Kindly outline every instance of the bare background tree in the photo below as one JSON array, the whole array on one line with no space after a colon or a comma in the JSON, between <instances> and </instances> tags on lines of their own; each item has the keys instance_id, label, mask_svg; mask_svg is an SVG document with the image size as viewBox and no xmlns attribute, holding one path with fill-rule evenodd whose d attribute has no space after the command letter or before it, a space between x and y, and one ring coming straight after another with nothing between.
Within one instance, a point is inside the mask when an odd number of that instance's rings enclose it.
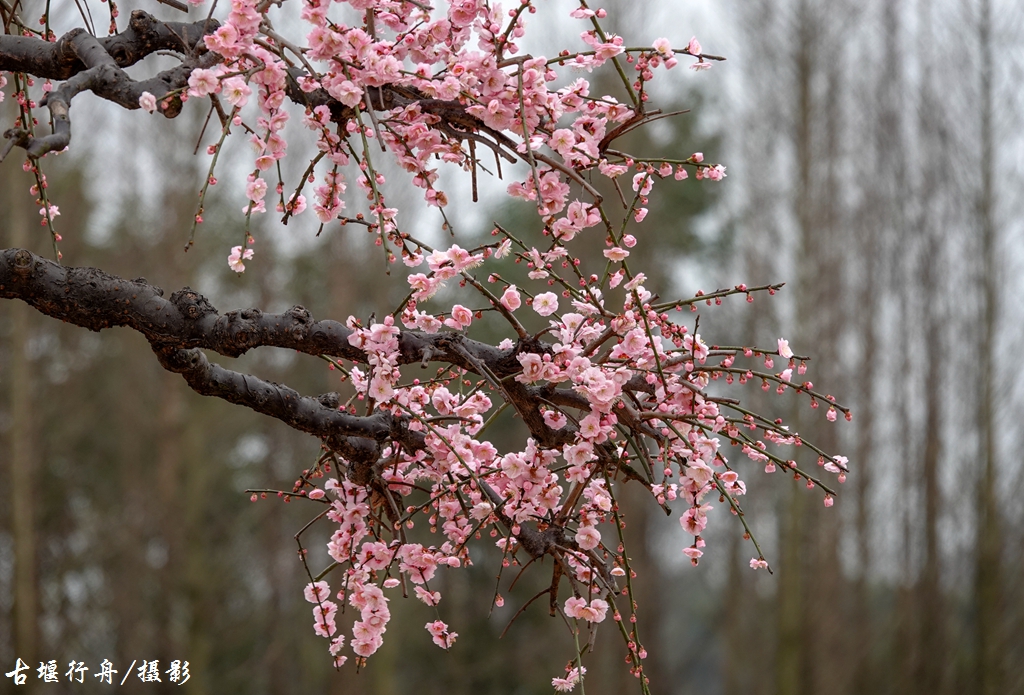
<instances>
[{"instance_id":1,"label":"bare background tree","mask_svg":"<svg viewBox=\"0 0 1024 695\"><path fill-rule=\"evenodd\" d=\"M823 380L831 385L840 380L856 402L854 427L846 441L858 464L839 521L786 505L777 522L786 567L769 600L756 601L772 620L751 621L747 635L729 621L724 635L736 660L722 664L724 692L831 693L984 693L1024 691L1024 670L1012 629L1021 619L1019 539L1022 519L1016 497L1020 479L1016 360L1012 345L1018 311L1021 199L1017 196L1022 46L1017 38L1022 16L1014 3L892 0L864 3L798 1L738 5L743 87L735 89L742 127L724 127L743 177L732 190L738 237L750 260L730 278L754 271L800 278L800 290L788 295L801 338L834 347L841 369ZM730 615L743 615L731 601L750 601L756 593L734 587L726 594ZM744 655L774 646L777 654L749 670ZM813 423L801 424L803 433L822 437ZM766 254L776 261L764 271L756 271ZM955 59L942 47L960 45Z\"/></svg>"}]
</instances>

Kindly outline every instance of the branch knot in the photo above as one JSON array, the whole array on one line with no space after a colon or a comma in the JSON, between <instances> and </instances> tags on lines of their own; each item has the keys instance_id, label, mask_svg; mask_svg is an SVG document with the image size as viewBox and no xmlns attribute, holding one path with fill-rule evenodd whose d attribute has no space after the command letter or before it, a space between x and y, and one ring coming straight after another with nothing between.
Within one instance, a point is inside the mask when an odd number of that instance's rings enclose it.
<instances>
[{"instance_id":1,"label":"branch knot","mask_svg":"<svg viewBox=\"0 0 1024 695\"><path fill-rule=\"evenodd\" d=\"M216 310L204 296L188 287L186 287L173 293L170 299L171 303L175 305L186 319L193 321L199 320L205 316L212 314L217 314Z\"/></svg>"}]
</instances>

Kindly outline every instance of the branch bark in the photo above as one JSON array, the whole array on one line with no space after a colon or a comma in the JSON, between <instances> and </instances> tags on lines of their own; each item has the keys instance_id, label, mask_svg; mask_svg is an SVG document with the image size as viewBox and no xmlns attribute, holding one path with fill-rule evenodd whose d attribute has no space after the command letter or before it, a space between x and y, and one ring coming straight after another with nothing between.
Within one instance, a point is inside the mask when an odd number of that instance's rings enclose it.
<instances>
[{"instance_id":1,"label":"branch bark","mask_svg":"<svg viewBox=\"0 0 1024 695\"><path fill-rule=\"evenodd\" d=\"M205 45L200 43L204 35L217 29L220 24L214 19L189 23L160 21L148 13L139 10L132 12L127 29L114 35L95 39L100 48L122 69L139 62L151 54L161 50L167 50L187 55L205 52ZM42 79L67 80L88 68L72 44L79 29L64 35L55 42L49 42L39 38L0 34L0 71L23 72Z\"/></svg>"},{"instance_id":2,"label":"branch bark","mask_svg":"<svg viewBox=\"0 0 1024 695\"><path fill-rule=\"evenodd\" d=\"M382 412L361 418L339 411L336 393L313 397L303 396L290 388L212 364L200 350L206 349L233 358L261 345L287 348L311 355L326 355L358 363L367 363L368 355L348 341L352 331L340 322L314 319L306 309L298 305L281 314L268 314L256 309L243 309L220 314L205 297L187 286L164 299L164 291L143 279L127 280L94 268L65 267L21 249L0 250L0 298L20 299L45 315L95 331L117 326L129 327L147 338L164 369L180 374L194 391L250 408L317 437L350 459L375 460L384 441L393 440L412 450L423 448L423 435L408 429L408 420ZM404 330L400 335L400 364L439 362L502 379L522 371L516 355L522 352L545 353L551 349L536 339L524 338L508 351L452 333L430 335ZM538 393L511 380L504 390L538 441L549 441L556 435L540 418Z\"/></svg>"},{"instance_id":3,"label":"branch bark","mask_svg":"<svg viewBox=\"0 0 1024 695\"><path fill-rule=\"evenodd\" d=\"M53 134L37 137L24 128L11 128L3 134L10 141L0 154L1 162L14 145L25 149L29 157L38 158L68 146L71 138L70 105L72 99L82 91L90 91L129 110L138 109L140 97L146 92L162 97L186 86L191 71L198 67L209 67L220 60L218 55L208 52L200 40L205 32L215 30L218 25L215 21L170 26L141 11L132 13L129 29L122 34L100 40L81 28L70 31L54 44L35 38L0 35L0 68L42 76L70 73L66 80L45 96L41 104L48 107L53 125ZM156 50L173 50L183 55L183 64L142 81L133 80L123 69ZM183 105L177 95L170 99L161 99L157 109L169 119L177 116Z\"/></svg>"},{"instance_id":4,"label":"branch bark","mask_svg":"<svg viewBox=\"0 0 1024 695\"><path fill-rule=\"evenodd\" d=\"M137 109L143 91L156 96L159 111L167 118L177 117L183 107L177 92L187 86L189 76L194 69L211 67L222 60L221 56L207 49L203 37L220 27L214 18L192 23L162 22L144 11L133 11L127 30L109 37L96 38L81 28L72 30L53 43L32 37L0 35L0 71L25 73L39 78L64 80L43 102L49 109L54 125L53 134L37 138L21 127L9 129L3 135L11 141L0 155L1 162L13 146L22 147L32 159L67 147L71 137L69 111L71 99L82 91L90 91L129 110ZM384 111L417 104L422 112L439 119L433 126L451 138L479 140L509 162L516 162L516 143L466 111L466 106L458 101L430 98L412 88L396 84L367 88L368 108ZM304 93L297 81L307 73L298 67L289 70L286 94L295 103L310 109L324 104L329 108L332 122L343 124L356 116L356 110L340 102L322 89ZM161 49L181 55L182 65L162 72L146 80L135 81L122 70Z\"/></svg>"}]
</instances>

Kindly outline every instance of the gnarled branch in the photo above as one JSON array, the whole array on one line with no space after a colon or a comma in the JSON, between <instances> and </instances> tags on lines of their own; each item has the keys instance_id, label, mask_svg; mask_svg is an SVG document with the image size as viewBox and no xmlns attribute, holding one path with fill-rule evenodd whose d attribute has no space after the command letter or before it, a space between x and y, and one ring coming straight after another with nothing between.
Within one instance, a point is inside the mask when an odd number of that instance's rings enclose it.
<instances>
[{"instance_id":1,"label":"gnarled branch","mask_svg":"<svg viewBox=\"0 0 1024 695\"><path fill-rule=\"evenodd\" d=\"M142 279L127 280L94 268L65 267L21 249L0 250L0 298L23 300L42 314L95 331L120 325L140 332L150 343L165 369L181 374L193 390L253 409L318 437L347 456L363 457L376 455L379 443L390 438L412 449L422 448L422 436L408 430L405 420L379 414L362 418L339 412L329 397L304 397L288 387L274 384L209 363L200 348L235 358L260 345L288 348L312 355L326 355L361 363L369 361L366 353L348 341L352 331L338 321L316 320L300 305L280 314L265 313L256 308L219 313L204 296L187 287L165 298L163 290ZM522 371L516 355L522 352L546 353L551 348L534 339L522 339L513 348L505 350L452 333L431 335L405 330L399 336L400 364L439 362L502 379ZM532 434L541 442L563 437L543 424L536 393L511 380L504 393L522 415Z\"/></svg>"},{"instance_id":2,"label":"gnarled branch","mask_svg":"<svg viewBox=\"0 0 1024 695\"><path fill-rule=\"evenodd\" d=\"M80 28L68 32L55 44L26 37L0 36L0 69L18 69L42 76L23 68L32 68L41 72L59 69L72 74L45 97L42 104L48 107L53 123L53 134L36 138L26 129L12 128L3 133L11 142L0 155L1 161L13 145L24 148L30 158L38 158L68 146L71 138L70 102L78 93L88 90L129 110L139 108L140 97L146 92L162 96L186 86L191 71L197 67L208 67L219 61L219 56L208 52L199 41L205 31L217 28L216 22L179 25L180 35L143 12L134 12L129 30L107 40L99 39ZM184 64L162 72L147 80L137 82L124 72L122 64L129 65L162 46L189 55L197 53L200 58L187 58ZM179 98L160 101L159 110L169 119L179 114L182 106ZM120 36L121 41L109 41Z\"/></svg>"},{"instance_id":3,"label":"gnarled branch","mask_svg":"<svg viewBox=\"0 0 1024 695\"><path fill-rule=\"evenodd\" d=\"M142 92L153 94L163 115L172 119L180 113L182 104L177 92L187 86L189 76L196 68L209 68L221 61L221 56L207 49L203 37L219 28L219 23L212 19L191 23L163 22L142 11L133 11L127 30L109 37L96 38L81 28L73 29L53 43L32 37L0 35L0 71L19 72L41 78L64 80L42 102L49 108L55 131L50 135L36 138L22 128L10 128L3 135L11 141L0 156L1 162L13 146L22 147L32 159L67 147L71 137L69 112L71 99L82 91L90 91L129 110L137 109ZM418 103L422 111L440 118L436 127L455 139L467 138L482 142L504 158L514 162L515 143L467 112L463 103L430 98L410 87L397 85L368 88L369 109L385 111ZM290 71L286 92L290 100L309 109L322 105L329 107L332 122L343 123L355 117L357 111L334 98L323 88L304 93L297 81L307 73L294 67ZM161 49L182 55L182 65L162 72L146 80L135 81L122 70Z\"/></svg>"},{"instance_id":4,"label":"gnarled branch","mask_svg":"<svg viewBox=\"0 0 1024 695\"><path fill-rule=\"evenodd\" d=\"M132 12L128 27L123 31L111 36L95 39L100 48L122 69L139 62L152 53L163 50L186 54L206 52L205 45L200 42L204 35L217 29L220 24L214 19L189 23L160 21L146 12L137 10ZM88 68L72 44L79 30L73 30L52 43L39 38L0 34L0 71L23 72L42 79L67 80Z\"/></svg>"}]
</instances>

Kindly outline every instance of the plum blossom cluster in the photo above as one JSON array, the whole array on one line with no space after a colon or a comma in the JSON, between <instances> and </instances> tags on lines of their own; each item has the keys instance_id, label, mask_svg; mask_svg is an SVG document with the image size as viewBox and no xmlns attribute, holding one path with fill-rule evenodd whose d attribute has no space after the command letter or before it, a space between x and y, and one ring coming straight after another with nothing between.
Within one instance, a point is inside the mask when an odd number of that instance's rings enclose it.
<instances>
[{"instance_id":1,"label":"plum blossom cluster","mask_svg":"<svg viewBox=\"0 0 1024 695\"><path fill-rule=\"evenodd\" d=\"M621 283L615 301L607 297L620 269L573 286L561 273L580 268L569 261L559 239L544 253L510 236L479 249L466 250L457 245L419 257L429 272L408 275L411 293L399 319L412 334L445 336L458 345L466 328L484 312L501 314L517 336L501 342L499 361L514 365L505 379L480 362L472 368L442 368L433 379L410 379L401 371L401 330L391 315L366 327L350 316L350 342L365 358L349 367L335 361L354 391L342 408L354 412L357 402L404 420L423 441L416 448L393 443L383 451L379 472L366 480L342 457L333 458L339 476L318 487L315 479L331 472L327 454L291 491L331 505L326 517L338 525L327 547L336 581L311 584L316 632L332 639L330 650L340 665L345 638L336 632L334 598L360 610L351 628L350 649L360 659L379 649L390 616L384 591L399 589L440 611L441 592L431 585L439 569L471 566L470 543L489 534L509 565L549 551L565 564L570 596L557 603L557 576L551 602L566 618L593 630L611 614L623 628L633 672L642 678L645 650L630 628L636 611L631 588L618 580L631 571L617 533L622 523L615 491L627 479L646 487L659 505L681 505L679 524L694 540L682 551L696 565L706 548L704 537L715 497L742 521L741 499L747 488L725 450L733 447L770 473L780 468L825 491L825 505L831 507L834 491L817 473L805 472L778 450L799 444L817 452L822 469L845 480L846 458L825 453L776 421L747 412L733 399L711 395L712 382L754 382L804 394L812 404L828 403L829 412L848 411L792 374L806 372L806 364L782 338L769 349L712 346L682 322L682 309L729 296L778 289L740 286L667 304L655 305L640 273ZM506 251L514 242L527 276L520 282L553 281L565 289L526 297L510 282L499 296L475 281L472 271L488 258ZM496 403L511 404L529 424L530 434L521 450L501 452L482 435L499 408ZM456 303L445 313L422 311L442 282L463 278L492 306L476 312ZM434 643L450 648L457 635L439 618L425 626ZM409 538L420 519L444 540L428 547ZM567 677L553 679L556 689L569 690L583 675L580 653ZM542 342L523 329L525 324L540 328L550 339ZM750 567L769 567L759 547ZM772 372L775 358L784 360L785 369ZM507 282L492 273L491 283Z\"/></svg>"},{"instance_id":2,"label":"plum blossom cluster","mask_svg":"<svg viewBox=\"0 0 1024 695\"><path fill-rule=\"evenodd\" d=\"M337 526L327 548L333 563L307 587L317 633L327 638L336 663L369 657L380 648L389 621L388 592L410 593L437 612L444 609L436 572L471 565L470 543L489 535L510 566L545 553L559 558L550 597L552 609L589 631L612 615L625 638L630 668L642 680L645 651L635 632L635 599L624 577L632 572L617 536L621 520L615 490L626 479L645 486L658 504L680 506L679 523L694 541L682 551L697 565L715 498L744 523L740 503L747 487L726 453L731 446L768 471L783 469L832 495L829 485L778 452L779 447L805 445L818 453L821 467L842 477L847 461L818 450L774 420L753 415L708 391L712 382L755 382L801 393L833 414L843 408L792 375L806 368L783 340L770 350L713 346L683 321L704 297L658 305L642 274L628 268L654 189L665 179L722 181L726 169L697 153L673 159L639 157L614 148L617 138L661 114L647 107L647 83L687 54L699 70L712 64L695 37L679 52L663 37L640 49L602 28L605 12L580 3L570 18L583 23L579 47L551 57L520 55L517 44L535 7L527 0L506 11L497 3L457 0L430 11L418 3L364 0L335 3L305 0L300 16L308 25L303 40L289 41L268 30L252 0L232 0L230 15L205 41L221 62L190 75L188 97L219 95L232 107L223 132L244 127L256 154L246 188L245 215L264 212L271 189L286 220L311 206L322 225L334 224L360 194L357 214L393 263L400 257L407 268L408 298L393 315L366 325L350 316L348 342L364 356L353 365L332 361L352 390L342 408L356 414L356 405L400 419L419 437L418 447L391 441L370 473L331 451L295 485L294 493L328 504L327 518ZM526 164L506 187L510 196L527 202L540 218L544 247L495 228L496 242L475 248L433 249L402 230L400 212L386 203L387 180L374 158L393 157L443 219L449 196L438 187L440 163L477 173L480 150L489 150L500 173L502 162ZM486 359L471 355L425 380L402 370L402 333L440 337L456 346L484 314L499 314L513 331ZM307 106L300 120L320 152L295 188L270 179L289 150L282 135L293 102ZM486 427L510 404L530 429L522 449L501 452L485 436ZM619 95L594 94L587 78L559 79L566 69L592 71L612 62L623 77ZM511 281L491 272L488 289L476 276L482 264L511 255L525 274ZM571 244L605 244L601 272L587 272ZM457 636L439 616L424 627L436 645L450 649ZM579 652L553 687L570 691L586 673ZM602 180L633 192L618 213L604 201ZM465 299L438 308L432 304L458 285L485 303L481 310ZM239 273L253 249L235 246L228 262ZM358 612L346 634L335 621L346 605ZM740 286L715 293L714 300L766 289ZM412 536L423 525L441 537L431 546ZM758 547L751 567L768 567ZM772 372L773 356L786 361L786 369ZM258 109L255 121L246 120L250 102ZM563 579L570 596L558 596Z\"/></svg>"},{"instance_id":3,"label":"plum blossom cluster","mask_svg":"<svg viewBox=\"0 0 1024 695\"><path fill-rule=\"evenodd\" d=\"M593 174L612 180L635 168L653 179L669 176L721 180L725 168L694 157L673 160L638 157L615 149L616 138L663 114L647 107L647 86L659 71L674 68L683 54L691 58L693 67L706 67L719 57L706 55L695 37L677 52L666 37L653 38L649 46L631 46L602 26L606 13L581 2L566 19L581 26L578 44L549 57L519 54L529 15L538 10L532 0L504 6L484 0L451 0L437 5L399 0L302 0L293 36L280 35L267 15L272 5L254 0L231 0L229 7L214 13L218 22L203 22L207 33L197 48L208 54L193 67L184 86L161 93L141 91L137 104L145 112L175 115L184 101L215 98L222 136L206 150L212 157L209 175L200 196L197 224L225 137L236 133L247 137L255 152L243 210L247 218L267 211L267 193L276 192L276 208L286 219L312 208L322 224L336 223L346 206L345 193L353 184L365 197L370 226L393 258L414 251L401 233L398 211L386 203L386 179L373 157L391 157L410 174L428 204L443 209L449 198L438 186L438 162L476 171L488 165L477 154L489 149L499 176L502 161L527 163L529 169L508 184L510 194L532 201L555 233L573 233L558 216L568 205L571 184L582 185L595 201L601 197L590 180ZM279 165L289 152L284 130L294 113L320 152L299 181L285 185ZM611 62L622 77L623 95L593 94L587 78L565 79L568 73L597 70ZM34 122L25 84L14 94L23 105L21 123ZM647 213L642 204L633 211L638 218ZM375 155L376 140L387 154Z\"/></svg>"},{"instance_id":4,"label":"plum blossom cluster","mask_svg":"<svg viewBox=\"0 0 1024 695\"><path fill-rule=\"evenodd\" d=\"M605 29L606 12L581 0L565 19L579 28L579 41L548 56L519 54L534 1L449 0L432 6L407 0L299 0L300 33L283 37L268 14L274 3L232 0L208 26L185 86L165 93L142 92L137 105L146 112L170 114L187 100L209 100L222 123L194 220L201 223L203 200L228 135L247 137L253 151L245 186L245 238L227 256L230 269L240 274L255 254L248 221L274 204L285 222L311 208L322 228L358 221L375 237L390 264L402 259L406 297L389 316L366 322L349 316L345 358L325 355L345 383L348 398L336 406L347 415L395 425L364 447L324 444L323 456L282 496L312 499L331 526L328 566L311 574L304 596L312 604L313 626L337 665L369 658L383 645L393 596L412 594L435 614L424 628L438 648L452 649L458 636L443 619L442 572L474 564L470 546L493 542L503 569L553 555L549 610L562 615L574 637L610 621L623 638L628 666L647 691L629 559L622 542L621 484L642 485L655 503L673 511L691 541L681 551L696 565L707 549L706 535L718 507L735 516L754 546L753 569L771 569L742 514L750 469L790 474L834 503L830 475L844 482L848 460L820 449L772 417L759 415L720 393L732 383L798 394L833 421L850 411L805 379L806 363L783 338L770 347L717 346L698 331L697 306L780 288L736 286L673 301L658 300L642 270L629 266L636 248L644 242L650 196L673 180L722 181L726 168L697 153L668 157L626 153L618 138L666 114L649 106L649 83L684 58L700 72L716 61L694 37L679 51L663 36L636 45ZM384 156L401 166L446 230L449 198L438 182L442 164L476 175L511 165L507 193L535 215L528 236L496 226L489 244L433 248L406 232L401 212L388 204ZM301 128L318 152L298 181L284 181L280 164L290 153L284 133ZM587 639L574 639L578 646L554 689L568 692L583 680ZM520 445L501 452L487 436L494 422L526 429ZM610 93L600 93L582 73L603 69L620 80ZM483 322L506 335L496 346L473 341L468 334ZM819 470L804 470L786 453L798 447L817 456ZM55 217L37 169L41 215ZM17 90L23 120L32 116L26 88Z\"/></svg>"},{"instance_id":5,"label":"plum blossom cluster","mask_svg":"<svg viewBox=\"0 0 1024 695\"><path fill-rule=\"evenodd\" d=\"M529 163L526 175L508 184L510 194L533 202L554 233L568 235L601 219L594 207L579 204L564 217L572 183L581 184L593 172L611 180L636 167L650 181L667 176L686 178L690 168L698 179L722 180L724 167L696 157L650 162L613 149L614 139L658 114L646 108L646 86L657 70L674 68L681 53L697 59L693 66L711 66L695 37L677 54L665 38L656 38L650 47L627 48L623 39L602 29L605 11L580 4L570 18L583 23L578 50L563 50L554 57L518 55L528 16L536 11L533 2L520 2L505 12L500 3L458 0L436 6L393 0L355 0L337 3L303 0L304 36L287 39L275 32L263 14L267 6L252 0L233 0L224 21L204 39L205 48L221 58L215 65L192 70L183 99L217 97L232 108L222 119L224 136L234 129L247 133L255 155L244 211L247 216L266 211L265 197L288 149L283 133L293 101L307 107L301 121L320 153L295 189L277 180L278 210L288 218L307 208L305 187L311 184L312 207L322 225L338 219L346 207L345 192L353 184L365 197L370 226L392 258L416 252L400 231L401 219L386 203L386 179L373 157L388 156L409 173L429 205L444 209L449 197L438 186L438 162L476 171L485 165L476 157L478 149L491 149L499 173L502 161ZM623 80L627 99L592 94L588 80L580 77L559 88L552 87L566 69L592 71L608 62L634 64L635 78ZM139 104L150 113L170 105L170 97L144 93ZM387 155L374 155L371 143L376 140ZM633 213L639 217L647 213L641 204ZM215 155L224 139L209 149ZM244 107L254 102L255 115Z\"/></svg>"}]
</instances>

